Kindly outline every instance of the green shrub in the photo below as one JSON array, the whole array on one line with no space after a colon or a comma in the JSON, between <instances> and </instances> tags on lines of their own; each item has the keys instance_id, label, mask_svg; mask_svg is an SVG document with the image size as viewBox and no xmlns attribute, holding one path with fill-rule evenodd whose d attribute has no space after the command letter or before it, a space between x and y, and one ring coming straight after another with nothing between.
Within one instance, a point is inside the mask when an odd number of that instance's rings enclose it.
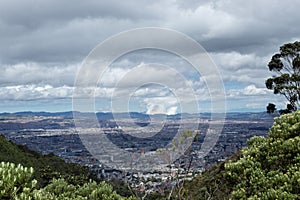
<instances>
[{"instance_id":1,"label":"green shrub","mask_svg":"<svg viewBox=\"0 0 300 200\"><path fill-rule=\"evenodd\" d=\"M34 171L33 168L30 168L24 167L19 164L20 165L16 165L13 163L9 163L1 162L0 165L0 199L24 199L24 196L30 196L33 190L36 186L37 182L36 180L32 180L32 175Z\"/></svg>"},{"instance_id":2,"label":"green shrub","mask_svg":"<svg viewBox=\"0 0 300 200\"><path fill-rule=\"evenodd\" d=\"M268 137L253 137L248 142L248 146L242 150L241 158L235 162L229 161L225 166L228 175L236 184L231 194L234 199L300 199L300 111L296 111L295 113L284 115L278 118L275 118L274 124L270 130Z\"/></svg>"},{"instance_id":3,"label":"green shrub","mask_svg":"<svg viewBox=\"0 0 300 200\"><path fill-rule=\"evenodd\" d=\"M28 168L21 165L16 165L12 163L6 162L1 162L0 167L0 199L3 200L7 199L26 200L82 200L86 199L91 200L116 200L135 199L132 197L126 198L121 196L115 192L111 186L104 182L99 183L99 184L92 180L82 185L74 185L70 184L64 179L53 179L52 182L45 187L40 189L36 189L37 181L32 178L34 172L33 168Z\"/></svg>"}]
</instances>

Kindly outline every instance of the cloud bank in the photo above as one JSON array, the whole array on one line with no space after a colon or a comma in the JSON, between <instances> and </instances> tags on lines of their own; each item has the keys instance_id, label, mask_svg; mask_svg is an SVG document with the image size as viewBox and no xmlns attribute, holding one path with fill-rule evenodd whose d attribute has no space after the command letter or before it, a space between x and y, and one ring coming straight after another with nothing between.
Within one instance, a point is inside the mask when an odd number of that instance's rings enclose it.
<instances>
[{"instance_id":1,"label":"cloud bank","mask_svg":"<svg viewBox=\"0 0 300 200\"><path fill-rule=\"evenodd\" d=\"M82 61L95 46L112 35L129 29L153 26L174 29L188 35L203 45L219 68L226 89L228 110L264 110L266 104L271 101L275 103L283 102L281 98L276 97L264 88L264 80L271 75L266 66L269 60L282 44L300 39L299 11L300 2L291 0L284 1L256 0L247 2L235 0L198 1L194 0L163 0L158 2L140 1L131 0L122 2L116 1L71 1L47 0L42 2L30 1L3 0L0 5L0 99L9 104L1 111L15 111L12 105L17 104L24 104L19 109L34 107L35 102L45 100L61 101L64 105L64 100L72 98L72 92L77 73ZM157 82L167 79L171 85L176 85L179 91L186 92L183 86L188 84L196 91L199 101L206 105L205 101L209 101L209 93L205 85L205 77L194 76L187 64L182 59L155 52L143 52L115 61L115 66L108 70L102 81L103 86L95 91L97 98L107 98L113 92L115 83L130 71L130 67L155 62L159 62L175 68L180 73L186 77L184 84L170 71L157 71L149 66L144 72L148 78ZM145 112L157 112L174 113L180 110L177 104L168 99L173 95L166 93L163 100L158 91L157 96L147 93L143 97L143 108ZM130 81L123 85L124 89L140 79L141 74L130 74ZM154 99L161 98L159 102Z\"/></svg>"}]
</instances>

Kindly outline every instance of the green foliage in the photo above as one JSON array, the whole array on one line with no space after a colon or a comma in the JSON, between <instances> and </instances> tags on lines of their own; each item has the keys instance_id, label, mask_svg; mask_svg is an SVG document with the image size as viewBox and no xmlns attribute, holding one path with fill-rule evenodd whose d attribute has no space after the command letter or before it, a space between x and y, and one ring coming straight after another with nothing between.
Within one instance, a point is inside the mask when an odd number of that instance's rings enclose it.
<instances>
[{"instance_id":1,"label":"green foliage","mask_svg":"<svg viewBox=\"0 0 300 200\"><path fill-rule=\"evenodd\" d=\"M248 142L248 147L243 149L241 158L237 162L230 161L224 166L232 182L236 182L235 186L232 192L232 197L235 199L259 199L299 199L300 195L300 111L294 112L296 113L284 115L278 118L276 118L267 138L261 137L253 137Z\"/></svg>"},{"instance_id":2,"label":"green foliage","mask_svg":"<svg viewBox=\"0 0 300 200\"><path fill-rule=\"evenodd\" d=\"M3 135L0 135L0 161L14 163L18 163L26 167L34 167L35 170L32 177L38 181L37 187L43 187L49 183L53 178L64 178L68 182L74 184L79 184L81 185L89 181L89 179L97 180L96 175L92 173L85 167L72 163L67 163L62 159L52 154L46 155L42 155L36 152L29 150L26 146L17 145L9 141L7 141Z\"/></svg>"},{"instance_id":3,"label":"green foliage","mask_svg":"<svg viewBox=\"0 0 300 200\"><path fill-rule=\"evenodd\" d=\"M271 114L275 112L276 108L276 105L272 103L269 103L267 107L266 106L267 112L267 113Z\"/></svg>"},{"instance_id":4,"label":"green foliage","mask_svg":"<svg viewBox=\"0 0 300 200\"><path fill-rule=\"evenodd\" d=\"M283 115L275 120L274 124L270 130L268 137L254 137L248 140L248 146L244 148L226 161L222 162L203 172L200 176L196 177L191 181L185 183L184 188L186 189L185 198L188 199L300 199L300 110L291 114Z\"/></svg>"},{"instance_id":5,"label":"green foliage","mask_svg":"<svg viewBox=\"0 0 300 200\"><path fill-rule=\"evenodd\" d=\"M24 167L19 164L20 165L16 165L13 163L9 163L1 162L0 165L0 199L24 199L24 195L25 196L29 195L36 186L37 182L36 180L32 180L33 170L33 168L30 168Z\"/></svg>"},{"instance_id":6,"label":"green foliage","mask_svg":"<svg viewBox=\"0 0 300 200\"><path fill-rule=\"evenodd\" d=\"M0 199L6 200L4 199L37 200L82 200L86 199L93 200L127 200L135 199L132 197L126 198L121 196L115 192L111 186L104 182L97 183L91 180L83 185L76 185L70 184L64 179L53 179L50 184L43 188L36 189L37 181L31 177L33 177L34 168L28 168L21 165L17 165L10 163L1 162L0 167Z\"/></svg>"},{"instance_id":7,"label":"green foliage","mask_svg":"<svg viewBox=\"0 0 300 200\"><path fill-rule=\"evenodd\" d=\"M82 186L76 186L69 184L63 179L54 179L51 184L47 185L45 188L38 190L34 191L34 198L38 200L75 200L79 199L100 200L116 200L135 199L132 197L126 198L121 196L114 191L113 191L112 187L104 182L98 184L94 181L89 181L91 182L86 183Z\"/></svg>"},{"instance_id":8,"label":"green foliage","mask_svg":"<svg viewBox=\"0 0 300 200\"><path fill-rule=\"evenodd\" d=\"M269 70L277 74L275 77L275 75L271 78L267 79L265 83L267 88L274 91L274 94L279 94L284 96L289 102L286 109L281 111L282 114L297 110L300 105L300 92L299 88L300 84L300 42L296 41L297 42L286 44L280 47L280 52L274 55L268 65Z\"/></svg>"},{"instance_id":9,"label":"green foliage","mask_svg":"<svg viewBox=\"0 0 300 200\"><path fill-rule=\"evenodd\" d=\"M107 181L107 183L111 185L116 192L122 196L128 197L132 195L132 193L129 189L128 185L123 181L115 178L112 179Z\"/></svg>"},{"instance_id":10,"label":"green foliage","mask_svg":"<svg viewBox=\"0 0 300 200\"><path fill-rule=\"evenodd\" d=\"M10 141L7 141L3 135L0 135L0 161L5 162L18 163L28 168L34 167L33 178L37 180L37 188L45 187L47 185L54 179L58 179L62 178L70 184L75 185L82 185L86 183L91 179L97 182L100 181L94 173L90 172L87 167L83 167L77 164L71 163L66 163L64 160L53 154L46 155L42 155L34 151L29 150L26 146L17 145ZM127 186L123 182L119 181L111 181L109 182L118 193L124 196L130 196L131 194Z\"/></svg>"},{"instance_id":11,"label":"green foliage","mask_svg":"<svg viewBox=\"0 0 300 200\"><path fill-rule=\"evenodd\" d=\"M186 181L184 185L185 190L184 199L229 199L231 196L231 192L236 182L231 180L228 176L225 168L225 164L229 161L225 161L216 165L205 171L200 175L194 178L190 181ZM240 156L240 152L238 152L228 160L234 161L238 160Z\"/></svg>"}]
</instances>

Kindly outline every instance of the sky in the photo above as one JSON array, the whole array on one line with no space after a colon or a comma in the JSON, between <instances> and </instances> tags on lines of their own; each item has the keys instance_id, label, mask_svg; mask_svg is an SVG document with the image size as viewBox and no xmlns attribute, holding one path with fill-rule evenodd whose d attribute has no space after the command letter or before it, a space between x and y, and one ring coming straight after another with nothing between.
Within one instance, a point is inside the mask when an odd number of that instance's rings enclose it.
<instances>
[{"instance_id":1,"label":"sky","mask_svg":"<svg viewBox=\"0 0 300 200\"><path fill-rule=\"evenodd\" d=\"M6 0L0 0L0 112L37 111L48 111L53 112L73 110L72 100L74 92L75 82L84 61L91 51L99 44L112 36L131 29L149 27L167 28L183 33L203 46L218 69L224 85L226 97L226 112L249 111L257 112L265 110L266 105L270 102L276 103L279 108L284 106L285 100L265 88L265 80L272 75L268 70L267 65L272 55L278 51L281 45L299 40L300 36L300 13L298 9L300 5L300 1L292 0L281 1L277 0L254 0L250 1L230 0L215 0L211 1L197 0L163 0L159 1L133 0L124 1L108 0L72 1L60 0L28 1ZM99 78L97 87L90 91L95 94L95 112L108 112L114 109L118 111L136 111L150 114L161 113L172 114L184 111L182 107L186 107L186 112L211 112L211 93L206 84L207 77L198 73L183 59L169 52L145 49L131 52L116 59L106 70L103 76ZM118 102L113 95L116 91L130 94L130 98L125 107L123 102ZM198 109L188 106L194 103L189 97L190 92L187 88L192 89L198 104ZM169 86L174 87L180 94L176 94ZM135 90L131 90L134 81ZM182 94L187 94L185 99Z\"/></svg>"}]
</instances>

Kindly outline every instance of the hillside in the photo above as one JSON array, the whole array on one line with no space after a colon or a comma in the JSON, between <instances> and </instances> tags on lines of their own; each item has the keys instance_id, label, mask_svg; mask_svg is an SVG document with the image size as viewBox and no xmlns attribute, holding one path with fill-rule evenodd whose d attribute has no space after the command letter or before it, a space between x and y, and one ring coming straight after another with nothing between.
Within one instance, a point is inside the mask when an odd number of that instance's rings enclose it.
<instances>
[{"instance_id":1,"label":"hillside","mask_svg":"<svg viewBox=\"0 0 300 200\"><path fill-rule=\"evenodd\" d=\"M248 146L244 148L225 162L220 163L216 166L206 171L201 175L195 178L192 181L184 183L185 199L300 199L300 110L292 114L287 114L275 119L274 124L270 130L268 137L254 137L248 140Z\"/></svg>"},{"instance_id":2,"label":"hillside","mask_svg":"<svg viewBox=\"0 0 300 200\"><path fill-rule=\"evenodd\" d=\"M227 175L227 171L225 169L225 165L229 160L234 161L239 160L241 152L238 152L227 160L220 163L205 171L200 175L196 177L191 181L185 182L184 186L185 190L185 198L188 199L229 199L235 183L231 181Z\"/></svg>"},{"instance_id":3,"label":"hillside","mask_svg":"<svg viewBox=\"0 0 300 200\"><path fill-rule=\"evenodd\" d=\"M66 180L69 184L78 185L82 185L90 181L90 179L98 182L102 181L96 177L96 175L87 168L74 163L66 163L64 160L53 154L47 155L43 155L29 149L26 146L18 145L10 141L6 140L4 136L0 134L0 162L8 162L18 164L20 164L25 167L33 167L35 170L33 176L33 178L37 180L38 184L37 187L40 188L45 186L49 184L53 178L62 178ZM130 196L131 193L126 184L119 180L113 179L107 182L114 187L112 188L124 196Z\"/></svg>"},{"instance_id":4,"label":"hillside","mask_svg":"<svg viewBox=\"0 0 300 200\"><path fill-rule=\"evenodd\" d=\"M26 167L34 167L35 170L34 177L40 184L40 187L44 186L49 183L52 178L65 178L68 182L73 183L85 183L90 179L97 180L96 176L90 172L87 168L71 163L67 163L62 159L52 154L48 155L42 155L29 149L25 146L17 145L10 141L7 141L3 135L0 135L0 161L13 163L22 165Z\"/></svg>"}]
</instances>

